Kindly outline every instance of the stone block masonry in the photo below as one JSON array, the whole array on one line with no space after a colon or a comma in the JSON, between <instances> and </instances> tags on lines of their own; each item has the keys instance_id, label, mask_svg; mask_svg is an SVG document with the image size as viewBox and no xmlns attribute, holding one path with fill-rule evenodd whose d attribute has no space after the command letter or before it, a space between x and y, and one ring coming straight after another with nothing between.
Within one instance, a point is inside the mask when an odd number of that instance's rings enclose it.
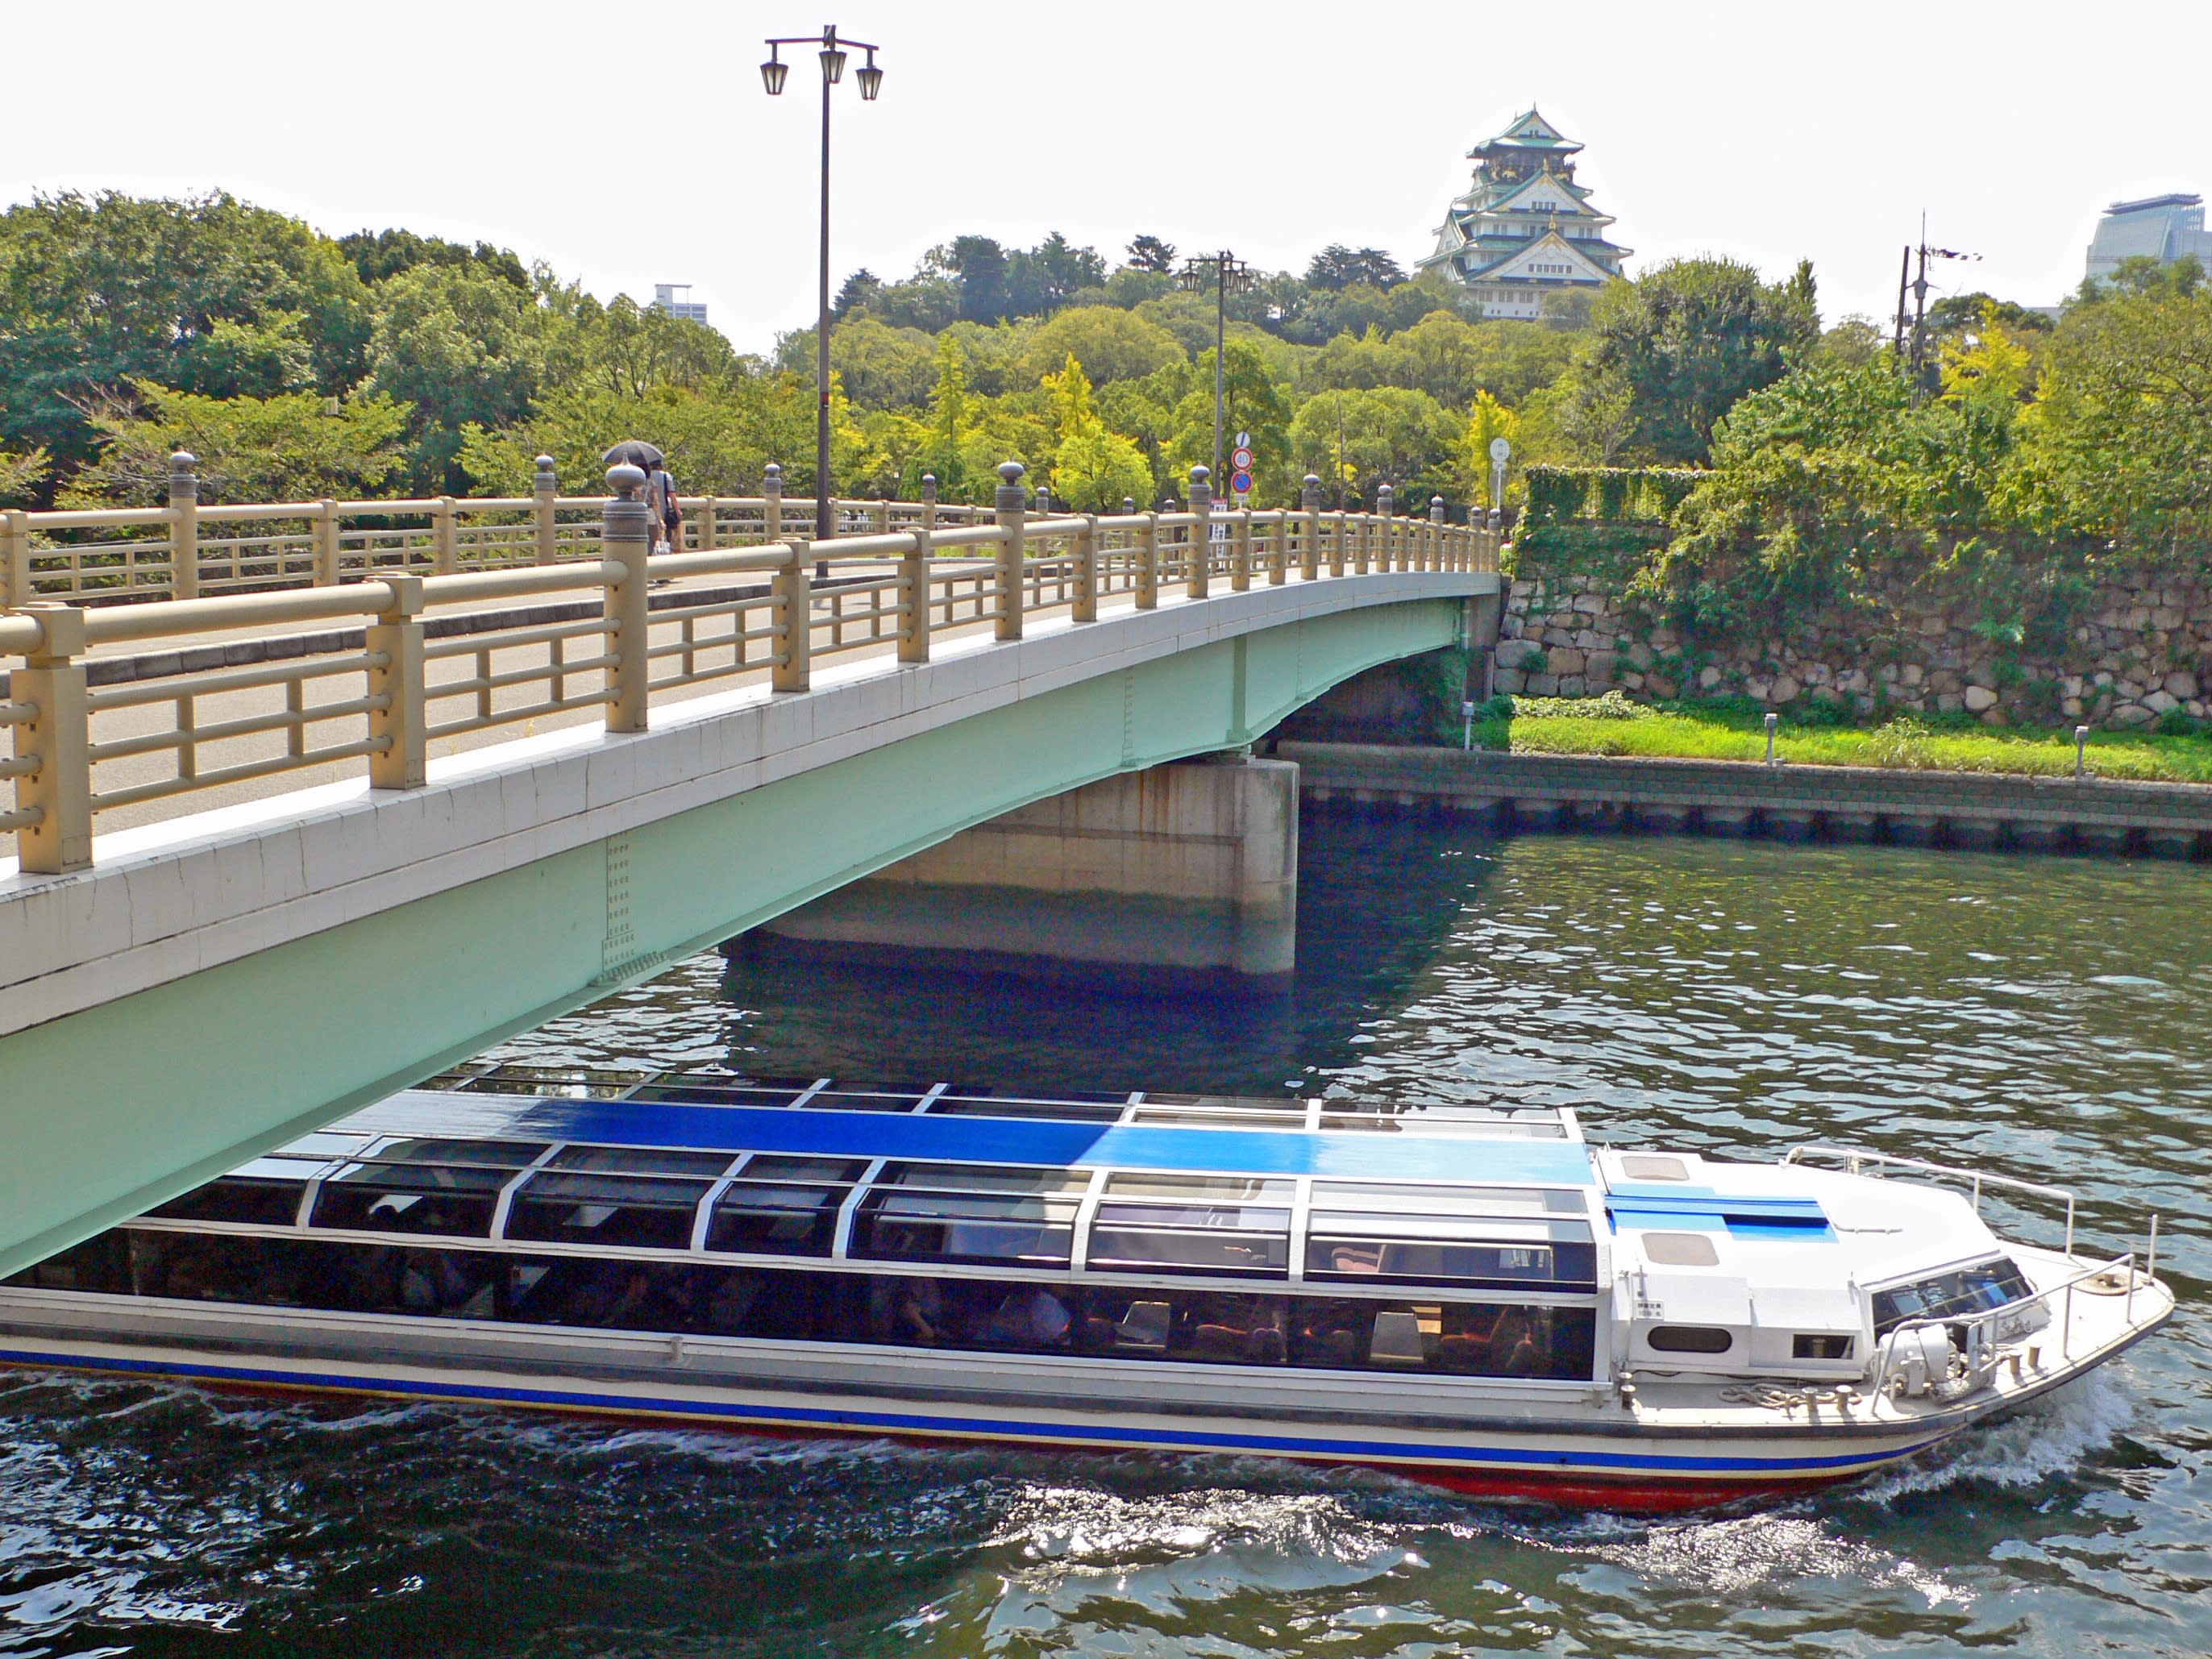
<instances>
[{"instance_id":1,"label":"stone block masonry","mask_svg":"<svg viewBox=\"0 0 2212 1659\"><path fill-rule=\"evenodd\" d=\"M1305 797L1476 814L1507 828L1584 827L1930 845L2196 858L2212 856L2212 787L1838 767L1792 767L1693 760L1530 755L1386 745L1282 741L1270 752L1298 763Z\"/></svg>"},{"instance_id":2,"label":"stone block masonry","mask_svg":"<svg viewBox=\"0 0 2212 1659\"><path fill-rule=\"evenodd\" d=\"M1740 694L1781 710L1826 697L1863 716L1966 713L1990 725L2075 722L2121 729L2151 726L2170 714L2212 720L2212 582L2204 570L2146 571L2112 578L2069 614L2063 644L2011 643L1985 629L1976 601L1922 581L1883 594L1884 621L1814 613L1785 635L1700 648L1624 597L1615 576L1545 569L1540 554L1526 550L1505 602L1494 690L1538 696L1597 695L1616 687L1642 702Z\"/></svg>"}]
</instances>

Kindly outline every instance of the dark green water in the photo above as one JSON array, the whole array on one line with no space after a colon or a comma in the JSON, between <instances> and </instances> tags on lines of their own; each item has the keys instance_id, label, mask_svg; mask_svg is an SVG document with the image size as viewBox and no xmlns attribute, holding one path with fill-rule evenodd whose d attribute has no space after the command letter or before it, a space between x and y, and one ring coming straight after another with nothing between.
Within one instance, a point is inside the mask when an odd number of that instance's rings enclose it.
<instances>
[{"instance_id":1,"label":"dark green water","mask_svg":"<svg viewBox=\"0 0 2212 1659\"><path fill-rule=\"evenodd\" d=\"M1653 840L1486 839L1455 830L1320 817L1307 821L1299 976L1287 994L1228 1004L750 961L729 975L710 957L509 1046L509 1058L731 1063L756 1073L995 1082L1007 1086L1339 1090L1571 1103L1593 1138L1767 1156L1801 1139L1844 1139L2075 1186L2087 1241L2125 1249L2155 1208L2183 1312L2167 1332L2057 1401L1899 1474L1782 1507L1659 1522L1481 1505L1377 1477L1306 1473L1265 1463L935 1452L620 1430L488 1413L240 1403L158 1385L0 1380L0 1655L304 1655L1431 1656L1491 1652L1623 1655L1954 1653L2198 1655L2212 1650L2212 867Z\"/></svg>"}]
</instances>

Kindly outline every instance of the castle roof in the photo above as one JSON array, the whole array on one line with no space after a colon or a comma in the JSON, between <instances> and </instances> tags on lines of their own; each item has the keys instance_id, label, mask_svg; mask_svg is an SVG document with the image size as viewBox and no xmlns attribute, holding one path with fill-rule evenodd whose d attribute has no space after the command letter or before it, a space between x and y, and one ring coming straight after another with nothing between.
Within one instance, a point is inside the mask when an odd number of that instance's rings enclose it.
<instances>
[{"instance_id":1,"label":"castle roof","mask_svg":"<svg viewBox=\"0 0 2212 1659\"><path fill-rule=\"evenodd\" d=\"M1534 106L1512 120L1504 131L1482 143L1468 153L1470 159L1478 159L1492 151L1503 149L1520 149L1565 155L1579 152L1583 147L1580 143L1568 139L1542 117Z\"/></svg>"}]
</instances>

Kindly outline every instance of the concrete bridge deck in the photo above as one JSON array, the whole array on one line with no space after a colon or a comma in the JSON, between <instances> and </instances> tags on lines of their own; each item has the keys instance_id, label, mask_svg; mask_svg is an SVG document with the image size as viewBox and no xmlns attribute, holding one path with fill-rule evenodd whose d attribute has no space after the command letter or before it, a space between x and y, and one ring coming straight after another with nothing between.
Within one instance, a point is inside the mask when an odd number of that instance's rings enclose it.
<instances>
[{"instance_id":1,"label":"concrete bridge deck","mask_svg":"<svg viewBox=\"0 0 2212 1659\"><path fill-rule=\"evenodd\" d=\"M756 677L655 702L647 730L552 729L428 761L416 787L384 789L359 776L100 835L89 868L46 876L0 866L0 1262L3 1273L172 1194L264 1147L1009 809L1115 774L1251 741L1304 702L1364 667L1455 641L1470 599L1497 592L1498 578L1463 550L1426 568L1280 569L1273 580L1101 598L1096 586L1055 615L1039 605L1014 638L941 633L922 662L872 647L815 665L805 690L776 690Z\"/></svg>"}]
</instances>

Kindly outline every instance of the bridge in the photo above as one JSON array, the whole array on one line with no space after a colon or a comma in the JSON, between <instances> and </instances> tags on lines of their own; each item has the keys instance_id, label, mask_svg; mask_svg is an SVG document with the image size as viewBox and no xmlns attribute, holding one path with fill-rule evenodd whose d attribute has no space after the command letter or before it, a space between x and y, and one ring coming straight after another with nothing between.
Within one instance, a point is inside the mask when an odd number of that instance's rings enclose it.
<instances>
[{"instance_id":1,"label":"bridge","mask_svg":"<svg viewBox=\"0 0 2212 1659\"><path fill-rule=\"evenodd\" d=\"M160 591L100 604L100 577L124 567L71 554L64 597L39 597L21 514L11 542L20 605L0 616L14 804L0 812L19 854L0 871L0 1273L9 1272L277 1143L1012 809L1110 777L1248 743L1302 704L1364 668L1461 640L1472 602L1497 594L1497 532L1422 518L1321 511L1311 482L1301 508L1221 512L1198 469L1187 511L1086 515L1035 512L1010 462L992 510L952 523L927 501L826 544L781 535L773 499L742 538L708 501L684 550L652 555L635 470L617 467L594 525L546 523L540 502L503 503L520 531L459 568L455 509L382 560L342 567L331 503L228 510L249 522L308 521L321 565L263 591L215 592L178 512L141 519L165 537Z\"/></svg>"}]
</instances>

